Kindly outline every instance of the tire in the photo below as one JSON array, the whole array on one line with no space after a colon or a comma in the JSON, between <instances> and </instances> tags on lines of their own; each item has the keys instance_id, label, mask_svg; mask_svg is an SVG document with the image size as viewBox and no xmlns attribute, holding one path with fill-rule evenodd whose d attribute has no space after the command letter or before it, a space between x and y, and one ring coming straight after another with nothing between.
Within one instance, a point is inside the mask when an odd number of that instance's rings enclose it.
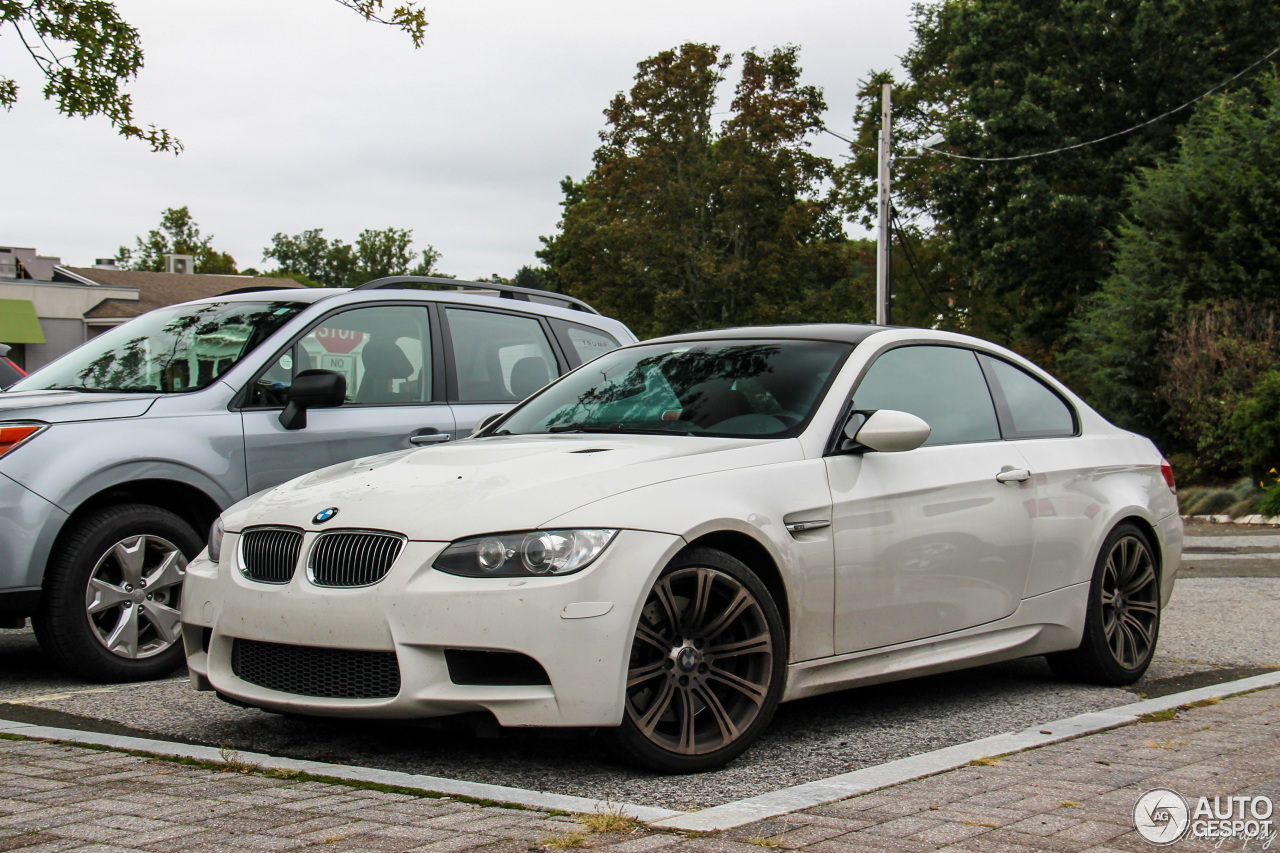
<instances>
[{"instance_id":1,"label":"tire","mask_svg":"<svg viewBox=\"0 0 1280 853\"><path fill-rule=\"evenodd\" d=\"M76 523L56 549L46 572L41 602L33 623L41 648L60 665L91 681L110 683L155 679L173 672L184 660L179 611L181 588L187 562L200 551L204 543L185 521L170 511L144 504L126 504L101 510Z\"/></svg>"},{"instance_id":2,"label":"tire","mask_svg":"<svg viewBox=\"0 0 1280 853\"><path fill-rule=\"evenodd\" d=\"M1130 685L1141 678L1152 660L1158 639L1161 602L1160 579L1154 550L1147 535L1133 523L1122 523L1112 530L1105 540L1097 558L1088 595L1086 622L1081 644L1077 649L1046 655L1055 674L1066 679L1111 686Z\"/></svg>"},{"instance_id":3,"label":"tire","mask_svg":"<svg viewBox=\"0 0 1280 853\"><path fill-rule=\"evenodd\" d=\"M623 723L616 732L621 748L634 762L664 773L702 772L721 767L741 754L768 727L784 688L787 647L784 626L776 604L759 578L741 561L715 549L694 548L679 555L663 571L646 597L629 656Z\"/></svg>"}]
</instances>

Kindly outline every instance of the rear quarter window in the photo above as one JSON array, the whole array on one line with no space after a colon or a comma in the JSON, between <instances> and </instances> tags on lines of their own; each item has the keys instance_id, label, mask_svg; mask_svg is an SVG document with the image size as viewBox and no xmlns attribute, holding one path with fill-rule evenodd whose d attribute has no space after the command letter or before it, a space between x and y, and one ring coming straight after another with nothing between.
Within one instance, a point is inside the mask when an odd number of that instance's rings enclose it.
<instances>
[{"instance_id":1,"label":"rear quarter window","mask_svg":"<svg viewBox=\"0 0 1280 853\"><path fill-rule=\"evenodd\" d=\"M602 330L553 318L551 326L571 362L570 367L576 367L620 346L619 342L612 336Z\"/></svg>"}]
</instances>

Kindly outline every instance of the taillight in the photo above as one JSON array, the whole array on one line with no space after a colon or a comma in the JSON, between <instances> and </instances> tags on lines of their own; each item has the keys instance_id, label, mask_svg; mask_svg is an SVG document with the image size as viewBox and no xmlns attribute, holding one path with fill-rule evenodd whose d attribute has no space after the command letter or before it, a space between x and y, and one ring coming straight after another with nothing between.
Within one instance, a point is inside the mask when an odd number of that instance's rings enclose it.
<instances>
[{"instance_id":1,"label":"taillight","mask_svg":"<svg viewBox=\"0 0 1280 853\"><path fill-rule=\"evenodd\" d=\"M0 424L0 456L2 456L40 432L47 428L48 424L28 423L14 423L10 424Z\"/></svg>"},{"instance_id":2,"label":"taillight","mask_svg":"<svg viewBox=\"0 0 1280 853\"><path fill-rule=\"evenodd\" d=\"M1168 487L1173 494L1177 495L1177 489L1173 470L1171 465L1166 459L1161 458L1161 473Z\"/></svg>"}]
</instances>

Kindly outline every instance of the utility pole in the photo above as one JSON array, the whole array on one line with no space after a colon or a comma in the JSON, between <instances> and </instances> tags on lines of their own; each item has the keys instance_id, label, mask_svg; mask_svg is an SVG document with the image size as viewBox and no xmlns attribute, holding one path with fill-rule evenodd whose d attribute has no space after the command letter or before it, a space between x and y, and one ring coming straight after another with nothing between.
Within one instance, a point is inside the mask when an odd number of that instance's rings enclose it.
<instances>
[{"instance_id":1,"label":"utility pole","mask_svg":"<svg viewBox=\"0 0 1280 853\"><path fill-rule=\"evenodd\" d=\"M890 254L891 234L890 215L891 211L890 192L891 126L891 84L885 83L882 88L882 124L879 136L878 188L877 278L876 321L877 325L888 325L890 321Z\"/></svg>"}]
</instances>

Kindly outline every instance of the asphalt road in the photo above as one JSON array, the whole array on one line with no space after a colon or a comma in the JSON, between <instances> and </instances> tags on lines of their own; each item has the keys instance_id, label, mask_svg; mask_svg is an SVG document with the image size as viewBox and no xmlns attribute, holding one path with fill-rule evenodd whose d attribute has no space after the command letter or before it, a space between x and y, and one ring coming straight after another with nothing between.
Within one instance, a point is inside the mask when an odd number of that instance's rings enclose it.
<instances>
[{"instance_id":1,"label":"asphalt road","mask_svg":"<svg viewBox=\"0 0 1280 853\"><path fill-rule=\"evenodd\" d=\"M31 631L0 631L0 718L172 739L330 762L383 768L673 808L705 807L990 735L1132 702L1136 696L1156 696L1280 668L1280 529L1189 524L1186 555L1171 605L1165 612L1156 660L1143 680L1127 690L1067 684L1056 680L1040 657L955 673L847 691L783 705L763 740L725 770L688 777L665 777L634 770L619 759L606 736L583 731L555 732L508 731L495 738L402 725L293 719L224 704L211 694L193 692L184 678L132 685L106 686L87 683L55 670L40 653Z\"/></svg>"}]
</instances>

